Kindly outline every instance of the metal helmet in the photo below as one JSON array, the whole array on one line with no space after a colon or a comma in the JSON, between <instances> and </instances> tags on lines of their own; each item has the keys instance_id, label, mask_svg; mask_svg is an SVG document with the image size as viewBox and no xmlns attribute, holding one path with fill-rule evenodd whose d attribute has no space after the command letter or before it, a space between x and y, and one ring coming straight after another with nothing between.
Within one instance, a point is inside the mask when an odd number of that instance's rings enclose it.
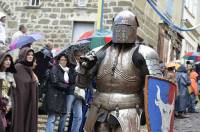
<instances>
[{"instance_id":1,"label":"metal helmet","mask_svg":"<svg viewBox=\"0 0 200 132\"><path fill-rule=\"evenodd\" d=\"M114 19L113 26L113 37L112 39L113 43L134 43L136 41L137 33L137 28L139 25L137 19L137 17L131 12L127 10L125 11L123 11L118 14Z\"/></svg>"}]
</instances>

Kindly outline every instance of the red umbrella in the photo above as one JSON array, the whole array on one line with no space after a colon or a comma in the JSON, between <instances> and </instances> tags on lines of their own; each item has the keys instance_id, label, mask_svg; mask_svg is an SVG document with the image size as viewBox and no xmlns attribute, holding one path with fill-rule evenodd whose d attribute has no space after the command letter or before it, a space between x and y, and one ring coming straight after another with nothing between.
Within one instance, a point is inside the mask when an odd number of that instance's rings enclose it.
<instances>
[{"instance_id":1,"label":"red umbrella","mask_svg":"<svg viewBox=\"0 0 200 132\"><path fill-rule=\"evenodd\" d=\"M83 33L79 39L78 41L87 39L92 37L93 33L93 31L88 31L84 33Z\"/></svg>"}]
</instances>

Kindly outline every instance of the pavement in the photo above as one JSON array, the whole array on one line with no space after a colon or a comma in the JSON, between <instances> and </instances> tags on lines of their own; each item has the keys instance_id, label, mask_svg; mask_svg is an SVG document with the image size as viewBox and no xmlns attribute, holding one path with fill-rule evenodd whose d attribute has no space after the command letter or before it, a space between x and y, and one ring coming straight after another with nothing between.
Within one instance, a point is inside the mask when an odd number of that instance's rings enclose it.
<instances>
[{"instance_id":1,"label":"pavement","mask_svg":"<svg viewBox=\"0 0 200 132\"><path fill-rule=\"evenodd\" d=\"M200 132L200 106L200 102L199 102L196 107L196 110L199 111L199 113L189 113L186 115L190 118L179 119L175 118L174 132Z\"/></svg>"},{"instance_id":2,"label":"pavement","mask_svg":"<svg viewBox=\"0 0 200 132\"><path fill-rule=\"evenodd\" d=\"M197 111L199 111L199 113L189 113L186 115L190 118L179 119L175 118L174 125L174 132L200 132L200 102L199 102L196 107ZM45 132L47 116L45 115L39 115L38 126L38 132ZM146 125L142 126L141 127L141 131L139 132L148 132ZM56 123L56 127L57 129L57 124L59 123Z\"/></svg>"},{"instance_id":3,"label":"pavement","mask_svg":"<svg viewBox=\"0 0 200 132\"><path fill-rule=\"evenodd\" d=\"M196 110L199 111L199 113L189 113L185 115L190 118L179 119L175 118L174 125L174 132L200 132L200 102L196 105ZM148 132L147 127L145 126L141 126L141 132Z\"/></svg>"},{"instance_id":4,"label":"pavement","mask_svg":"<svg viewBox=\"0 0 200 132\"><path fill-rule=\"evenodd\" d=\"M179 119L175 119L175 121L174 132L200 132L200 113L191 113L193 114L188 114L186 115L190 117L189 118Z\"/></svg>"}]
</instances>

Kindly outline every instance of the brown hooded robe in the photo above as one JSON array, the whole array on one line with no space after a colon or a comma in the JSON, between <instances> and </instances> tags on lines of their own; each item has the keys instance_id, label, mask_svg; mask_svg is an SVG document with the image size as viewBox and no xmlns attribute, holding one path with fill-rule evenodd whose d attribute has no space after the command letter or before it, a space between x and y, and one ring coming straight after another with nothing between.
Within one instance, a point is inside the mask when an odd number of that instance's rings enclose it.
<instances>
[{"instance_id":1,"label":"brown hooded robe","mask_svg":"<svg viewBox=\"0 0 200 132\"><path fill-rule=\"evenodd\" d=\"M14 118L13 131L11 132L37 132L37 97L36 82L34 78L32 68L31 66L27 66L21 63L22 62L26 60L26 57L27 53L32 49L28 48L24 48L20 50L18 63L15 66L17 72L14 76L16 84L15 94L14 99Z\"/></svg>"}]
</instances>

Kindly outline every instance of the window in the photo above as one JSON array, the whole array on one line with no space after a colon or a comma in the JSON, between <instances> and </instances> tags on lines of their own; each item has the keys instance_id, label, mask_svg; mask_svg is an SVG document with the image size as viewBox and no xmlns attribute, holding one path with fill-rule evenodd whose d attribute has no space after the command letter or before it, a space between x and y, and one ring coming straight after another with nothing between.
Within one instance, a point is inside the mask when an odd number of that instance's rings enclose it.
<instances>
[{"instance_id":1,"label":"window","mask_svg":"<svg viewBox=\"0 0 200 132\"><path fill-rule=\"evenodd\" d=\"M181 48L178 48L182 46L181 43L182 38L180 36L176 31L171 30L167 28L166 29L166 24L160 24L159 30L159 34L158 45L157 44L158 48L157 47L159 55L159 56L164 62L168 62L179 59L180 57L180 52Z\"/></svg>"},{"instance_id":2,"label":"window","mask_svg":"<svg viewBox=\"0 0 200 132\"><path fill-rule=\"evenodd\" d=\"M40 6L40 0L29 0L29 6Z\"/></svg>"},{"instance_id":3,"label":"window","mask_svg":"<svg viewBox=\"0 0 200 132\"><path fill-rule=\"evenodd\" d=\"M171 18L172 17L173 9L173 1L171 0L167 0L165 1L167 6L166 9L166 13L167 17Z\"/></svg>"},{"instance_id":4,"label":"window","mask_svg":"<svg viewBox=\"0 0 200 132\"><path fill-rule=\"evenodd\" d=\"M83 7L87 5L88 1L89 0L75 0L75 4L76 4L81 7Z\"/></svg>"},{"instance_id":5,"label":"window","mask_svg":"<svg viewBox=\"0 0 200 132\"><path fill-rule=\"evenodd\" d=\"M190 4L190 0L185 0L185 7L189 8Z\"/></svg>"},{"instance_id":6,"label":"window","mask_svg":"<svg viewBox=\"0 0 200 132\"><path fill-rule=\"evenodd\" d=\"M198 1L196 0L185 0L185 6L191 14L195 17L197 16L197 11L198 7L197 9L198 3Z\"/></svg>"},{"instance_id":7,"label":"window","mask_svg":"<svg viewBox=\"0 0 200 132\"><path fill-rule=\"evenodd\" d=\"M152 0L152 1L156 6L157 4L157 0Z\"/></svg>"},{"instance_id":8,"label":"window","mask_svg":"<svg viewBox=\"0 0 200 132\"><path fill-rule=\"evenodd\" d=\"M186 42L186 52L193 52L194 51L194 47L187 41Z\"/></svg>"}]
</instances>

